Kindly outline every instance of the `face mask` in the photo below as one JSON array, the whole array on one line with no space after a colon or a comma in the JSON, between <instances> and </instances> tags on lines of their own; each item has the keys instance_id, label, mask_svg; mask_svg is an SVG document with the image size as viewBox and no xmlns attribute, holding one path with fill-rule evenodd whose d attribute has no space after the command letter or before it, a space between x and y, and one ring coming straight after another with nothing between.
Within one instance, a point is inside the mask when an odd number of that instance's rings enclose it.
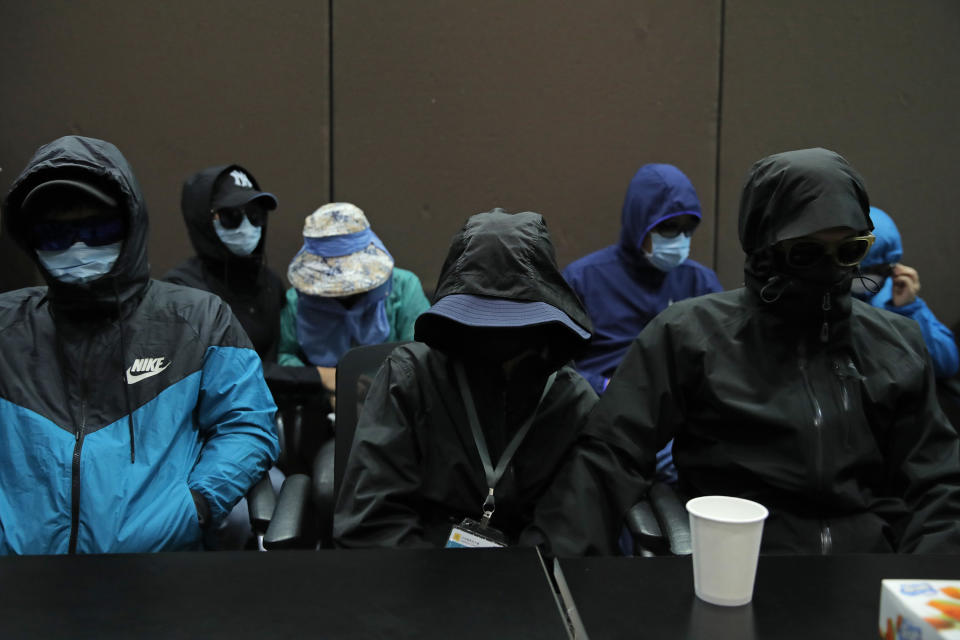
<instances>
[{"instance_id":1,"label":"face mask","mask_svg":"<svg viewBox=\"0 0 960 640\"><path fill-rule=\"evenodd\" d=\"M685 261L689 255L691 238L682 233L672 238L666 238L655 232L650 231L649 236L652 242L652 253L644 253L648 261L655 267L664 272L668 272Z\"/></svg>"},{"instance_id":2,"label":"face mask","mask_svg":"<svg viewBox=\"0 0 960 640\"><path fill-rule=\"evenodd\" d=\"M214 219L213 224L215 230L218 236L223 243L233 254L243 257L250 255L260 242L261 236L261 227L255 226L244 216L240 225L234 229L226 229L221 225L219 220Z\"/></svg>"},{"instance_id":3,"label":"face mask","mask_svg":"<svg viewBox=\"0 0 960 640\"><path fill-rule=\"evenodd\" d=\"M119 256L122 245L122 241L111 244L90 247L81 241L64 250L36 250L39 260L46 270L56 279L65 283L84 283L98 278L108 273L112 268Z\"/></svg>"}]
</instances>

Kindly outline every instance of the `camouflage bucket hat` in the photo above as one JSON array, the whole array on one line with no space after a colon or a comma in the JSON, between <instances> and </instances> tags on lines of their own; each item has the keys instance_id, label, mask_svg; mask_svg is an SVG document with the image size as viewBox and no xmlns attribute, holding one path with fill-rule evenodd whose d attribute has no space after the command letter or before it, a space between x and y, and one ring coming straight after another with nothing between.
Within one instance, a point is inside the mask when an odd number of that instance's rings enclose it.
<instances>
[{"instance_id":1,"label":"camouflage bucket hat","mask_svg":"<svg viewBox=\"0 0 960 640\"><path fill-rule=\"evenodd\" d=\"M350 203L328 203L306 218L303 234L304 245L291 262L287 274L289 282L301 293L323 297L343 297L372 290L386 282L391 277L394 260L381 241L373 232L362 210Z\"/></svg>"}]
</instances>

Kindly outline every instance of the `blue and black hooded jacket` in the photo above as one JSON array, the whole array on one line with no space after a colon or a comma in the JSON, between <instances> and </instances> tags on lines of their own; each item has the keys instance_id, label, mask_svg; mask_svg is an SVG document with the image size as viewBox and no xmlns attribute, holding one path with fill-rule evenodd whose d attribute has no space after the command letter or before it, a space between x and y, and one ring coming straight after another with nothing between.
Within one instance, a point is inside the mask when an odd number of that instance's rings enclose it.
<instances>
[{"instance_id":1,"label":"blue and black hooded jacket","mask_svg":"<svg viewBox=\"0 0 960 640\"><path fill-rule=\"evenodd\" d=\"M928 350L932 359L934 372L937 378L948 378L957 373L960 362L957 346L952 332L938 320L922 298L916 298L914 302L898 307L892 303L893 278L887 276L876 293L866 299L872 306L888 310L916 320L920 326ZM894 222L886 212L871 205L870 217L874 225L873 233L876 239L867 256L862 262L861 267L866 268L885 263L898 263L902 260L903 252L901 236Z\"/></svg>"},{"instance_id":2,"label":"blue and black hooded jacket","mask_svg":"<svg viewBox=\"0 0 960 640\"><path fill-rule=\"evenodd\" d=\"M31 223L20 204L35 185L57 177L86 181L115 197L127 218L127 236L111 272L86 284L66 284L55 279L37 262L48 285L0 295L0 554L135 552L200 548L201 538L197 506L205 504L216 523L265 472L279 453L274 423L275 406L263 379L260 361L230 309L215 295L151 280L147 258L147 209L132 170L114 145L94 139L68 135L40 148L12 187L2 206L3 228L36 260L26 236Z\"/></svg>"},{"instance_id":3,"label":"blue and black hooded jacket","mask_svg":"<svg viewBox=\"0 0 960 640\"><path fill-rule=\"evenodd\" d=\"M630 182L622 208L622 225L620 241L577 260L566 267L562 274L580 297L588 311L596 332L586 353L577 363L577 368L598 393L602 393L607 381L623 358L630 344L652 318L676 301L723 290L713 270L689 259L666 273L651 265L644 256L641 246L648 233L660 222L681 215L701 216L701 207L692 183L678 168L667 164L649 164L640 168Z\"/></svg>"}]
</instances>

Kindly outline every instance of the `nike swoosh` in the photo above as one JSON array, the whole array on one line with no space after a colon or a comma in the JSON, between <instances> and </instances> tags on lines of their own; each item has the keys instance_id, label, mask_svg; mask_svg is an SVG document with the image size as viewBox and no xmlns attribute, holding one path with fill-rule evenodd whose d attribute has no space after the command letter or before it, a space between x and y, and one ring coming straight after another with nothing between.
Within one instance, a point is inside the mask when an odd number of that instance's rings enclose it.
<instances>
[{"instance_id":1,"label":"nike swoosh","mask_svg":"<svg viewBox=\"0 0 960 640\"><path fill-rule=\"evenodd\" d=\"M135 374L131 373L130 367L126 372L126 376L128 384L133 384L142 380L158 374L165 370L170 365L169 361L167 364L158 370Z\"/></svg>"}]
</instances>

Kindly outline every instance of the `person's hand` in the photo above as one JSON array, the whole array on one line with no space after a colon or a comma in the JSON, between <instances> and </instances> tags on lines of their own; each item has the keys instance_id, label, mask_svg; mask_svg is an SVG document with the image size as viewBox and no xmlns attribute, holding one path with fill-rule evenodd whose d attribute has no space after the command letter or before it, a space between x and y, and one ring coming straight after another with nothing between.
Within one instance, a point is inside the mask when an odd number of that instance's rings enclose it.
<instances>
[{"instance_id":1,"label":"person's hand","mask_svg":"<svg viewBox=\"0 0 960 640\"><path fill-rule=\"evenodd\" d=\"M323 386L332 392L334 392L330 398L331 407L335 409L336 400L335 391L336 367L327 367L317 366L316 369L320 375Z\"/></svg>"},{"instance_id":2,"label":"person's hand","mask_svg":"<svg viewBox=\"0 0 960 640\"><path fill-rule=\"evenodd\" d=\"M316 368L321 377L321 381L324 386L331 391L335 391L336 367L329 367L317 366Z\"/></svg>"},{"instance_id":3,"label":"person's hand","mask_svg":"<svg viewBox=\"0 0 960 640\"><path fill-rule=\"evenodd\" d=\"M892 295L892 302L894 306L901 307L913 303L916 299L920 289L920 284L918 272L914 269L908 266L899 263L894 265L890 276L893 280Z\"/></svg>"}]
</instances>

